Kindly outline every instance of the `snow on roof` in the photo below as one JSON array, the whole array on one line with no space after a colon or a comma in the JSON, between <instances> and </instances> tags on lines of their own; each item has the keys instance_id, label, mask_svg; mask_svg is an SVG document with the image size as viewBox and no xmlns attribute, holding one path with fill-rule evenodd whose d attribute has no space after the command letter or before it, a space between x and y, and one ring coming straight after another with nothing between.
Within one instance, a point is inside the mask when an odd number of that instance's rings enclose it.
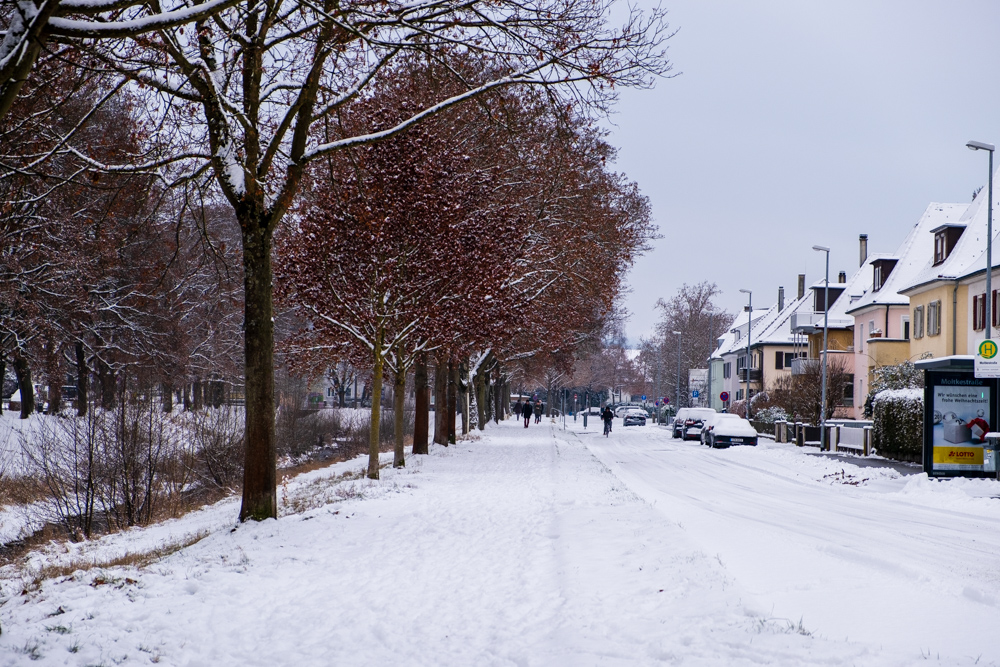
<instances>
[{"instance_id":1,"label":"snow on roof","mask_svg":"<svg viewBox=\"0 0 1000 667\"><path fill-rule=\"evenodd\" d=\"M927 267L933 258L934 235L930 231L959 218L968 209L968 204L953 204L931 203L918 221L911 229L895 253L888 256L872 256L869 260L869 264L881 259L890 259L894 258L898 260L880 289L876 291L869 290L867 294L849 308L847 312L852 313L873 305L908 305L910 299L899 291L913 283L916 276Z\"/></svg>"},{"instance_id":2,"label":"snow on roof","mask_svg":"<svg viewBox=\"0 0 1000 667\"><path fill-rule=\"evenodd\" d=\"M847 282L838 284L843 290L835 301L830 305L825 318L821 317L815 326L822 328L826 319L828 328L846 328L854 325L854 318L847 313L854 303L859 302L871 288L874 268L870 262L866 262L849 278Z\"/></svg>"},{"instance_id":3,"label":"snow on roof","mask_svg":"<svg viewBox=\"0 0 1000 667\"><path fill-rule=\"evenodd\" d=\"M745 341L744 337L747 326L748 314L746 310L742 310L737 316L727 332L719 337L720 344L712 354L710 358L720 358L724 355L732 351L735 347L740 347L736 344ZM767 309L753 309L754 327L759 319L767 314ZM738 330L740 334L740 338L735 337Z\"/></svg>"},{"instance_id":4,"label":"snow on roof","mask_svg":"<svg viewBox=\"0 0 1000 667\"><path fill-rule=\"evenodd\" d=\"M957 220L941 220L938 225L948 222L966 223L966 227L945 261L937 265L933 265L933 247L927 255L923 269L898 290L905 292L922 285L939 280L954 280L978 271L985 269L984 251L986 246L987 218L989 207L985 205L988 198L981 192L971 204L955 204L951 206L964 207ZM994 187L994 208L1000 194ZM996 171L992 177L996 184Z\"/></svg>"},{"instance_id":5,"label":"snow on roof","mask_svg":"<svg viewBox=\"0 0 1000 667\"><path fill-rule=\"evenodd\" d=\"M750 341L752 346L758 343L765 344L791 344L794 340L794 335L791 330L791 315L798 312L811 312L810 301L813 295L807 294L800 299L795 300L785 306L783 310L775 314L767 324L758 331L756 327L753 333L755 340Z\"/></svg>"}]
</instances>

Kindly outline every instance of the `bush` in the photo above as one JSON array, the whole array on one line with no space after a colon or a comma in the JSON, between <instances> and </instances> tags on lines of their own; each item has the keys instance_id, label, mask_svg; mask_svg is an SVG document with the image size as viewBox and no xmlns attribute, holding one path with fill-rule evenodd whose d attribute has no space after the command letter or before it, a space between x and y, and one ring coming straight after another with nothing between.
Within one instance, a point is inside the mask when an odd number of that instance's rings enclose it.
<instances>
[{"instance_id":1,"label":"bush","mask_svg":"<svg viewBox=\"0 0 1000 667\"><path fill-rule=\"evenodd\" d=\"M767 425L772 425L778 421L788 421L788 415L783 408L776 406L772 406L753 412L754 420Z\"/></svg>"},{"instance_id":2,"label":"bush","mask_svg":"<svg viewBox=\"0 0 1000 667\"><path fill-rule=\"evenodd\" d=\"M866 399L864 414L866 418L873 418L873 404L875 395L885 390L921 389L924 385L923 380L923 372L916 368L912 362L906 361L899 364L877 367L872 370L872 378L868 395Z\"/></svg>"},{"instance_id":3,"label":"bush","mask_svg":"<svg viewBox=\"0 0 1000 667\"><path fill-rule=\"evenodd\" d=\"M923 389L887 389L876 393L872 401L874 446L879 454L886 457L910 461L920 461L923 447Z\"/></svg>"}]
</instances>

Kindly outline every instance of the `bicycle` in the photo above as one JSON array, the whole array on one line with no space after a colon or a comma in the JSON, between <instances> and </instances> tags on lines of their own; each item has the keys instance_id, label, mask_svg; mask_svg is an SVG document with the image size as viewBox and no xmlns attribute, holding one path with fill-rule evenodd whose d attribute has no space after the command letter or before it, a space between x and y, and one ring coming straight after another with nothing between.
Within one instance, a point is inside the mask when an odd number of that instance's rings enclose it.
<instances>
[{"instance_id":1,"label":"bicycle","mask_svg":"<svg viewBox=\"0 0 1000 667\"><path fill-rule=\"evenodd\" d=\"M604 423L604 434L606 437L610 435L611 429L612 424L610 420L605 420Z\"/></svg>"}]
</instances>

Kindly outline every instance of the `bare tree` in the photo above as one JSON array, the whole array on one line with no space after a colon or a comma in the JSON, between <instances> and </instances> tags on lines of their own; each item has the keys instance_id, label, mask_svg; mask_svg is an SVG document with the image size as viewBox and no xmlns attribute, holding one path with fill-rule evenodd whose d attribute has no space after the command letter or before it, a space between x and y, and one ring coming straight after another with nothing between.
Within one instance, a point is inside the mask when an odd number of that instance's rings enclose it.
<instances>
[{"instance_id":1,"label":"bare tree","mask_svg":"<svg viewBox=\"0 0 1000 667\"><path fill-rule=\"evenodd\" d=\"M689 369L706 367L710 355L715 348L717 338L731 326L735 316L722 310L713 300L721 293L716 284L705 281L694 285L683 284L670 300L661 299L656 303L662 317L657 324L655 336L645 345L646 363L656 371L659 382L658 392L669 395L675 394L677 385L681 390L676 408L687 402Z\"/></svg>"}]
</instances>

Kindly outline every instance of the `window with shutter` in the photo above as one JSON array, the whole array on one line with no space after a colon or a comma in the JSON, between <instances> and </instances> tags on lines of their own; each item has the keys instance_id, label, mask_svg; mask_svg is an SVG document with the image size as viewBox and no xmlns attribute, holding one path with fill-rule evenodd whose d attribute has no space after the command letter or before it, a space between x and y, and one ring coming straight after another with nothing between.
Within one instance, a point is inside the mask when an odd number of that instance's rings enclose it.
<instances>
[{"instance_id":1,"label":"window with shutter","mask_svg":"<svg viewBox=\"0 0 1000 667\"><path fill-rule=\"evenodd\" d=\"M998 290L992 290L991 301L991 326L997 326L999 320L997 314L997 296Z\"/></svg>"},{"instance_id":2,"label":"window with shutter","mask_svg":"<svg viewBox=\"0 0 1000 667\"><path fill-rule=\"evenodd\" d=\"M931 336L940 335L941 313L941 300L936 300L927 305L927 335Z\"/></svg>"},{"instance_id":3,"label":"window with shutter","mask_svg":"<svg viewBox=\"0 0 1000 667\"><path fill-rule=\"evenodd\" d=\"M777 351L775 354L775 369L783 370L785 366L785 353L781 351Z\"/></svg>"},{"instance_id":4,"label":"window with shutter","mask_svg":"<svg viewBox=\"0 0 1000 667\"><path fill-rule=\"evenodd\" d=\"M923 306L918 306L913 309L913 335L914 339L919 339L923 337L924 333L924 310Z\"/></svg>"}]
</instances>

